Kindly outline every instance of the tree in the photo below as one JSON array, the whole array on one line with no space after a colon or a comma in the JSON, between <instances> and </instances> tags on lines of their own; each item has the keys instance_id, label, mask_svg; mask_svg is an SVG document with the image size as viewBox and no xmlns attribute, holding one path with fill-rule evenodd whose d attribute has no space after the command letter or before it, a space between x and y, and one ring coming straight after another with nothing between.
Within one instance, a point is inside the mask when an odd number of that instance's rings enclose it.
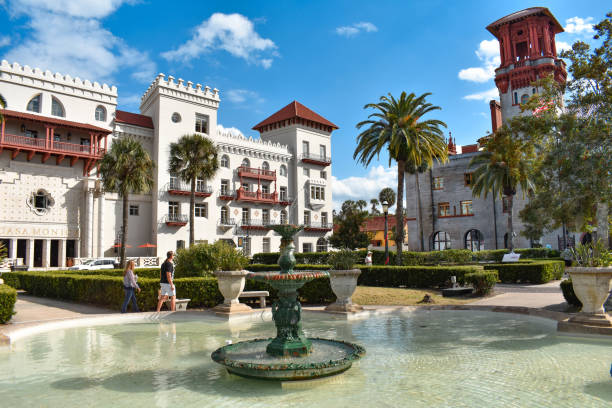
<instances>
[{"instance_id":1,"label":"tree","mask_svg":"<svg viewBox=\"0 0 612 408\"><path fill-rule=\"evenodd\" d=\"M430 167L434 160L447 161L447 148L441 127L446 127L445 123L436 119L422 120L423 116L430 112L441 108L425 101L430 92L417 97L414 93L408 94L403 91L398 100L390 94L381 97L378 103L365 104L364 109L374 109L376 112L369 114L368 119L357 124L358 129L366 128L357 136L358 144L353 156L366 166L385 149L389 153L389 166L392 160L398 161L398 172L396 226L399 226L397 236L397 263L401 265L402 255L402 245L404 238L404 227L403 223L404 207L403 203L405 170L406 162L414 163L417 167L426 162Z\"/></svg>"},{"instance_id":2,"label":"tree","mask_svg":"<svg viewBox=\"0 0 612 408\"><path fill-rule=\"evenodd\" d=\"M379 200L375 198L370 199L371 209L370 215L374 216L376 215L380 215L380 211L378 210Z\"/></svg>"},{"instance_id":3,"label":"tree","mask_svg":"<svg viewBox=\"0 0 612 408\"><path fill-rule=\"evenodd\" d=\"M195 240L195 200L196 184L197 180L209 180L214 176L219 167L218 158L218 152L217 148L211 140L203 136L196 134L182 136L176 143L170 143L170 151L169 172L184 181L190 184L189 241L190 246L194 244Z\"/></svg>"},{"instance_id":4,"label":"tree","mask_svg":"<svg viewBox=\"0 0 612 408\"><path fill-rule=\"evenodd\" d=\"M418 217L417 224L420 240L420 250L424 252L424 237L423 226L422 205L419 178L419 174L424 173L429 167L427 163L423 163L419 166L417 166L413 163L406 163L406 172L410 174L414 174L415 176L416 191L417 217Z\"/></svg>"},{"instance_id":5,"label":"tree","mask_svg":"<svg viewBox=\"0 0 612 408\"><path fill-rule=\"evenodd\" d=\"M4 95L0 94L0 109L5 109L7 104L6 99L2 96ZM0 114L0 125L3 121L4 123L4 117L1 111Z\"/></svg>"},{"instance_id":6,"label":"tree","mask_svg":"<svg viewBox=\"0 0 612 408\"><path fill-rule=\"evenodd\" d=\"M500 129L486 142L483 152L470 161L470 167L476 167L473 176L472 193L477 197L483 195L486 199L489 193L506 197L508 205L508 218L507 222L508 244L510 251L514 250L513 207L513 199L519 187L523 194L534 188L530 178L530 174L536 155L535 145L524 135L522 127L512 127L516 123L511 120Z\"/></svg>"},{"instance_id":7,"label":"tree","mask_svg":"<svg viewBox=\"0 0 612 408\"><path fill-rule=\"evenodd\" d=\"M353 249L360 248L364 248L368 246L370 241L368 234L362 231L361 228L368 216L368 212L362 209L355 201L347 200L342 204L342 208L337 214L335 224L337 228L329 239L329 243L335 248L348 248Z\"/></svg>"},{"instance_id":8,"label":"tree","mask_svg":"<svg viewBox=\"0 0 612 408\"><path fill-rule=\"evenodd\" d=\"M356 203L360 210L363 211L367 208L367 202L364 200L358 200Z\"/></svg>"},{"instance_id":9,"label":"tree","mask_svg":"<svg viewBox=\"0 0 612 408\"><path fill-rule=\"evenodd\" d=\"M139 194L149 192L154 184L153 172L155 164L139 141L128 137L115 140L100 162L99 173L102 179L104 190L117 192L123 201L121 235L121 246L120 251L121 267L125 267L126 254L125 254L128 232L128 221L129 193Z\"/></svg>"},{"instance_id":10,"label":"tree","mask_svg":"<svg viewBox=\"0 0 612 408\"><path fill-rule=\"evenodd\" d=\"M394 205L396 200L396 196L395 191L391 188L387 187L382 189L379 193L379 200L381 204L386 201L387 202L389 207L391 207Z\"/></svg>"}]
</instances>

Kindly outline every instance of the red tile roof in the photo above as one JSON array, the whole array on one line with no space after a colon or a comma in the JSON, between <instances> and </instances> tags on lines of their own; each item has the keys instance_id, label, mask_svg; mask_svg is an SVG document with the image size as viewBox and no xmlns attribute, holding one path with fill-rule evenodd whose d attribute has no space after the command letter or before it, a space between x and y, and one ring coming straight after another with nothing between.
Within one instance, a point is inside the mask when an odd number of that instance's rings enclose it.
<instances>
[{"instance_id":1,"label":"red tile roof","mask_svg":"<svg viewBox=\"0 0 612 408\"><path fill-rule=\"evenodd\" d=\"M113 131L85 123L76 122L29 113L15 111L4 109L5 110L0 110L6 118L14 118L33 121L65 127L77 129L82 129L105 134L109 134Z\"/></svg>"},{"instance_id":2,"label":"red tile roof","mask_svg":"<svg viewBox=\"0 0 612 408\"><path fill-rule=\"evenodd\" d=\"M153 129L154 127L151 117L144 115L129 112L118 110L116 110L115 117L115 121L118 123L122 123Z\"/></svg>"},{"instance_id":3,"label":"red tile roof","mask_svg":"<svg viewBox=\"0 0 612 408\"><path fill-rule=\"evenodd\" d=\"M384 215L378 216L369 217L364 223L359 230L366 231L380 231L384 230ZM391 214L388 217L388 228L389 230L396 225L396 220L395 215ZM412 218L404 217L405 222L412 220Z\"/></svg>"},{"instance_id":4,"label":"red tile roof","mask_svg":"<svg viewBox=\"0 0 612 408\"><path fill-rule=\"evenodd\" d=\"M252 128L254 130L260 131L264 126L291 119L297 118L306 120L330 127L333 129L339 129L336 125L321 116L303 105L296 101L294 101L289 104Z\"/></svg>"}]
</instances>

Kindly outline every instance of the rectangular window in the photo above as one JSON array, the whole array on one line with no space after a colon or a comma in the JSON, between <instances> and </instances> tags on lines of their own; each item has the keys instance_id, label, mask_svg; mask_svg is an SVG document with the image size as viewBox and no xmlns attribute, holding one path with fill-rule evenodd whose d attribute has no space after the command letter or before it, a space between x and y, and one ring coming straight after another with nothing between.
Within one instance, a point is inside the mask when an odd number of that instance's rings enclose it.
<instances>
[{"instance_id":1,"label":"rectangular window","mask_svg":"<svg viewBox=\"0 0 612 408\"><path fill-rule=\"evenodd\" d=\"M502 203L503 213L509 213L510 211L510 206L509 197L505 196L502 199Z\"/></svg>"},{"instance_id":2,"label":"rectangular window","mask_svg":"<svg viewBox=\"0 0 612 408\"><path fill-rule=\"evenodd\" d=\"M177 250L182 249L186 248L185 247L185 241L183 240L178 240L177 243L176 248Z\"/></svg>"},{"instance_id":3,"label":"rectangular window","mask_svg":"<svg viewBox=\"0 0 612 408\"><path fill-rule=\"evenodd\" d=\"M267 185L261 185L261 192L267 194L269 193L269 186Z\"/></svg>"},{"instance_id":4,"label":"rectangular window","mask_svg":"<svg viewBox=\"0 0 612 408\"><path fill-rule=\"evenodd\" d=\"M198 179L196 179L196 191L199 192L205 192L206 186L204 180Z\"/></svg>"},{"instance_id":5,"label":"rectangular window","mask_svg":"<svg viewBox=\"0 0 612 408\"><path fill-rule=\"evenodd\" d=\"M443 203L439 203L438 206L438 215L441 217L448 216L452 215L450 213L450 204L447 202Z\"/></svg>"},{"instance_id":6,"label":"rectangular window","mask_svg":"<svg viewBox=\"0 0 612 408\"><path fill-rule=\"evenodd\" d=\"M286 211L282 210L280 214L280 223L283 224L287 224L287 215Z\"/></svg>"},{"instance_id":7,"label":"rectangular window","mask_svg":"<svg viewBox=\"0 0 612 408\"><path fill-rule=\"evenodd\" d=\"M321 223L324 228L327 224L328 220L328 216L327 212L322 212L321 215Z\"/></svg>"},{"instance_id":8,"label":"rectangular window","mask_svg":"<svg viewBox=\"0 0 612 408\"><path fill-rule=\"evenodd\" d=\"M323 179L327 179L327 176L326 171L321 171L320 174L320 178Z\"/></svg>"},{"instance_id":9,"label":"rectangular window","mask_svg":"<svg viewBox=\"0 0 612 408\"><path fill-rule=\"evenodd\" d=\"M221 180L221 195L228 195L229 193L229 180Z\"/></svg>"},{"instance_id":10,"label":"rectangular window","mask_svg":"<svg viewBox=\"0 0 612 408\"><path fill-rule=\"evenodd\" d=\"M287 196L287 187L281 186L280 189L280 200L282 201L286 201L288 197Z\"/></svg>"},{"instance_id":11,"label":"rectangular window","mask_svg":"<svg viewBox=\"0 0 612 408\"><path fill-rule=\"evenodd\" d=\"M517 92L515 92L513 93L514 99L514 104L517 105L518 103L518 96Z\"/></svg>"},{"instance_id":12,"label":"rectangular window","mask_svg":"<svg viewBox=\"0 0 612 408\"><path fill-rule=\"evenodd\" d=\"M26 137L33 138L37 138L38 132L34 130L26 130ZM88 141L89 142L89 139L85 139ZM87 143L88 146L90 144L88 143ZM81 140L83 140L82 138ZM83 144L82 142L81 144Z\"/></svg>"},{"instance_id":13,"label":"rectangular window","mask_svg":"<svg viewBox=\"0 0 612 408\"><path fill-rule=\"evenodd\" d=\"M305 141L303 141L302 144L302 150L303 154L307 156L309 153L309 142Z\"/></svg>"},{"instance_id":14,"label":"rectangular window","mask_svg":"<svg viewBox=\"0 0 612 408\"><path fill-rule=\"evenodd\" d=\"M242 208L242 223L248 225L250 220L250 212L248 208Z\"/></svg>"},{"instance_id":15,"label":"rectangular window","mask_svg":"<svg viewBox=\"0 0 612 408\"><path fill-rule=\"evenodd\" d=\"M195 131L198 132L208 134L208 117L207 115L199 114L196 113L195 126Z\"/></svg>"},{"instance_id":16,"label":"rectangular window","mask_svg":"<svg viewBox=\"0 0 612 408\"><path fill-rule=\"evenodd\" d=\"M312 244L310 243L303 243L303 252L312 252Z\"/></svg>"},{"instance_id":17,"label":"rectangular window","mask_svg":"<svg viewBox=\"0 0 612 408\"><path fill-rule=\"evenodd\" d=\"M442 190L444 187L444 178L442 177L435 177L434 180L434 190Z\"/></svg>"},{"instance_id":18,"label":"rectangular window","mask_svg":"<svg viewBox=\"0 0 612 408\"><path fill-rule=\"evenodd\" d=\"M310 225L310 211L304 211L304 225Z\"/></svg>"},{"instance_id":19,"label":"rectangular window","mask_svg":"<svg viewBox=\"0 0 612 408\"><path fill-rule=\"evenodd\" d=\"M322 159L326 158L326 146L324 145L320 145L320 153L319 153Z\"/></svg>"},{"instance_id":20,"label":"rectangular window","mask_svg":"<svg viewBox=\"0 0 612 408\"><path fill-rule=\"evenodd\" d=\"M139 214L139 205L129 205L129 215L132 216L138 216Z\"/></svg>"},{"instance_id":21,"label":"rectangular window","mask_svg":"<svg viewBox=\"0 0 612 408\"><path fill-rule=\"evenodd\" d=\"M262 249L264 253L268 253L271 252L270 243L270 238L268 237L264 237L263 240L263 247Z\"/></svg>"},{"instance_id":22,"label":"rectangular window","mask_svg":"<svg viewBox=\"0 0 612 408\"><path fill-rule=\"evenodd\" d=\"M244 183L243 182L242 187L243 190L248 192L249 190L249 185L248 183Z\"/></svg>"},{"instance_id":23,"label":"rectangular window","mask_svg":"<svg viewBox=\"0 0 612 408\"><path fill-rule=\"evenodd\" d=\"M310 172L308 168L303 168L303 175L307 177L310 177Z\"/></svg>"},{"instance_id":24,"label":"rectangular window","mask_svg":"<svg viewBox=\"0 0 612 408\"><path fill-rule=\"evenodd\" d=\"M197 203L196 202L194 211L195 213L195 217L202 217L206 218L208 217L207 204L205 203Z\"/></svg>"},{"instance_id":25,"label":"rectangular window","mask_svg":"<svg viewBox=\"0 0 612 408\"><path fill-rule=\"evenodd\" d=\"M171 201L167 204L169 204L169 215L172 216L176 216L180 214L180 206L179 202L175 202Z\"/></svg>"},{"instance_id":26,"label":"rectangular window","mask_svg":"<svg viewBox=\"0 0 612 408\"><path fill-rule=\"evenodd\" d=\"M270 210L268 209L262 209L262 224L265 225L270 224Z\"/></svg>"},{"instance_id":27,"label":"rectangular window","mask_svg":"<svg viewBox=\"0 0 612 408\"><path fill-rule=\"evenodd\" d=\"M464 173L464 185L467 186L471 186L473 181L473 173Z\"/></svg>"},{"instance_id":28,"label":"rectangular window","mask_svg":"<svg viewBox=\"0 0 612 408\"><path fill-rule=\"evenodd\" d=\"M461 208L461 215L473 215L473 213L472 200L465 200L467 201L462 201L460 202Z\"/></svg>"},{"instance_id":29,"label":"rectangular window","mask_svg":"<svg viewBox=\"0 0 612 408\"><path fill-rule=\"evenodd\" d=\"M170 189L176 190L180 190L180 188L179 179L175 176L170 175Z\"/></svg>"},{"instance_id":30,"label":"rectangular window","mask_svg":"<svg viewBox=\"0 0 612 408\"><path fill-rule=\"evenodd\" d=\"M325 200L325 188L322 186L311 186L310 189L310 196L311 200Z\"/></svg>"}]
</instances>

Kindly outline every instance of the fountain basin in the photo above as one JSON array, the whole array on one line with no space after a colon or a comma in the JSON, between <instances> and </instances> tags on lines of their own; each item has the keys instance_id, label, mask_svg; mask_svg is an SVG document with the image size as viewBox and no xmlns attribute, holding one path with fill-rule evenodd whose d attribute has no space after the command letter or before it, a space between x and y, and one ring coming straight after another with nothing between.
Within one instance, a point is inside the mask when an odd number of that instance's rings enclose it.
<instances>
[{"instance_id":1,"label":"fountain basin","mask_svg":"<svg viewBox=\"0 0 612 408\"><path fill-rule=\"evenodd\" d=\"M257 339L224 346L213 352L211 356L212 360L224 366L231 373L245 377L279 381L291 381L313 379L342 373L351 367L353 363L365 355L365 349L359 345L343 341L315 338L307 338L313 348L308 355L300 357L280 357L269 355L266 350L268 345L273 339Z\"/></svg>"}]
</instances>

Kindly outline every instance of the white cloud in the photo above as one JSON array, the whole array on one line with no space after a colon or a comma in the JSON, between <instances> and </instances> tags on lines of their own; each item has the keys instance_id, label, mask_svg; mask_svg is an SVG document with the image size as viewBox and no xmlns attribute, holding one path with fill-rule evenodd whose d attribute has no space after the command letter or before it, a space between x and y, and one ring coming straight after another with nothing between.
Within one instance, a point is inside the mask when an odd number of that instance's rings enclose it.
<instances>
[{"instance_id":1,"label":"white cloud","mask_svg":"<svg viewBox=\"0 0 612 408\"><path fill-rule=\"evenodd\" d=\"M568 33L573 34L590 33L594 32L593 28L593 24L590 22L594 19L592 17L588 17L584 19L576 16L566 20L566 25L563 29Z\"/></svg>"},{"instance_id":2,"label":"white cloud","mask_svg":"<svg viewBox=\"0 0 612 408\"><path fill-rule=\"evenodd\" d=\"M11 44L11 40L9 36L0 36L0 47L5 47Z\"/></svg>"},{"instance_id":3,"label":"white cloud","mask_svg":"<svg viewBox=\"0 0 612 408\"><path fill-rule=\"evenodd\" d=\"M220 134L230 134L234 136L238 136L245 137L242 131L241 131L235 127L231 127L225 128L222 124L218 123L217 126L217 132Z\"/></svg>"},{"instance_id":4,"label":"white cloud","mask_svg":"<svg viewBox=\"0 0 612 408\"><path fill-rule=\"evenodd\" d=\"M137 81L149 82L155 76L156 64L151 61L146 53L133 48L104 28L97 18L105 16L115 10L122 2L116 1L71 2L59 1L59 5L66 5L66 10L62 9L51 1L37 0L27 0L21 3L9 3L11 13L18 16L25 15L30 19L26 24L31 31L27 38L7 51L4 58L34 67L54 71L95 81L112 81L114 73L126 68ZM91 10L87 11L87 6L91 6Z\"/></svg>"},{"instance_id":5,"label":"white cloud","mask_svg":"<svg viewBox=\"0 0 612 408\"><path fill-rule=\"evenodd\" d=\"M336 33L341 36L350 37L354 36L361 32L377 32L378 28L373 24L369 22L359 22L353 24L349 26L342 26L336 28Z\"/></svg>"},{"instance_id":6,"label":"white cloud","mask_svg":"<svg viewBox=\"0 0 612 408\"><path fill-rule=\"evenodd\" d=\"M557 41L555 42L557 51L558 52L570 50L572 49L572 47L569 43L561 41Z\"/></svg>"},{"instance_id":7,"label":"white cloud","mask_svg":"<svg viewBox=\"0 0 612 408\"><path fill-rule=\"evenodd\" d=\"M130 95L126 95L126 96L119 95L118 99L118 103L122 105L134 107L139 107L142 97L142 95L138 94L134 94Z\"/></svg>"},{"instance_id":8,"label":"white cloud","mask_svg":"<svg viewBox=\"0 0 612 408\"><path fill-rule=\"evenodd\" d=\"M266 69L270 67L272 63L270 55L275 56L276 45L272 40L261 37L254 29L254 24L245 16L238 14L232 14L214 13L208 20L204 20L200 25L195 28L192 38L174 50L162 53L163 57L169 60L175 60L187 62L213 50L223 50L234 56L255 64L260 65ZM266 57L261 56L268 53Z\"/></svg>"},{"instance_id":9,"label":"white cloud","mask_svg":"<svg viewBox=\"0 0 612 408\"><path fill-rule=\"evenodd\" d=\"M343 202L347 200L365 200L369 203L370 198L378 198L379 191L386 187L397 188L397 165L389 168L379 165L371 168L365 177L356 176L352 176L342 179L332 176L331 181L333 205L336 210L339 210Z\"/></svg>"},{"instance_id":10,"label":"white cloud","mask_svg":"<svg viewBox=\"0 0 612 408\"><path fill-rule=\"evenodd\" d=\"M495 39L491 40L485 40L481 41L478 48L475 52L478 58L482 63L482 67L472 67L460 70L458 74L459 79L481 83L486 82L494 78L495 74L495 70L500 64L499 45L498 40Z\"/></svg>"},{"instance_id":11,"label":"white cloud","mask_svg":"<svg viewBox=\"0 0 612 408\"><path fill-rule=\"evenodd\" d=\"M495 87L486 91L478 93L467 95L463 97L463 99L468 100L481 100L487 103L491 100L494 99L499 99L499 94L498 89Z\"/></svg>"}]
</instances>

